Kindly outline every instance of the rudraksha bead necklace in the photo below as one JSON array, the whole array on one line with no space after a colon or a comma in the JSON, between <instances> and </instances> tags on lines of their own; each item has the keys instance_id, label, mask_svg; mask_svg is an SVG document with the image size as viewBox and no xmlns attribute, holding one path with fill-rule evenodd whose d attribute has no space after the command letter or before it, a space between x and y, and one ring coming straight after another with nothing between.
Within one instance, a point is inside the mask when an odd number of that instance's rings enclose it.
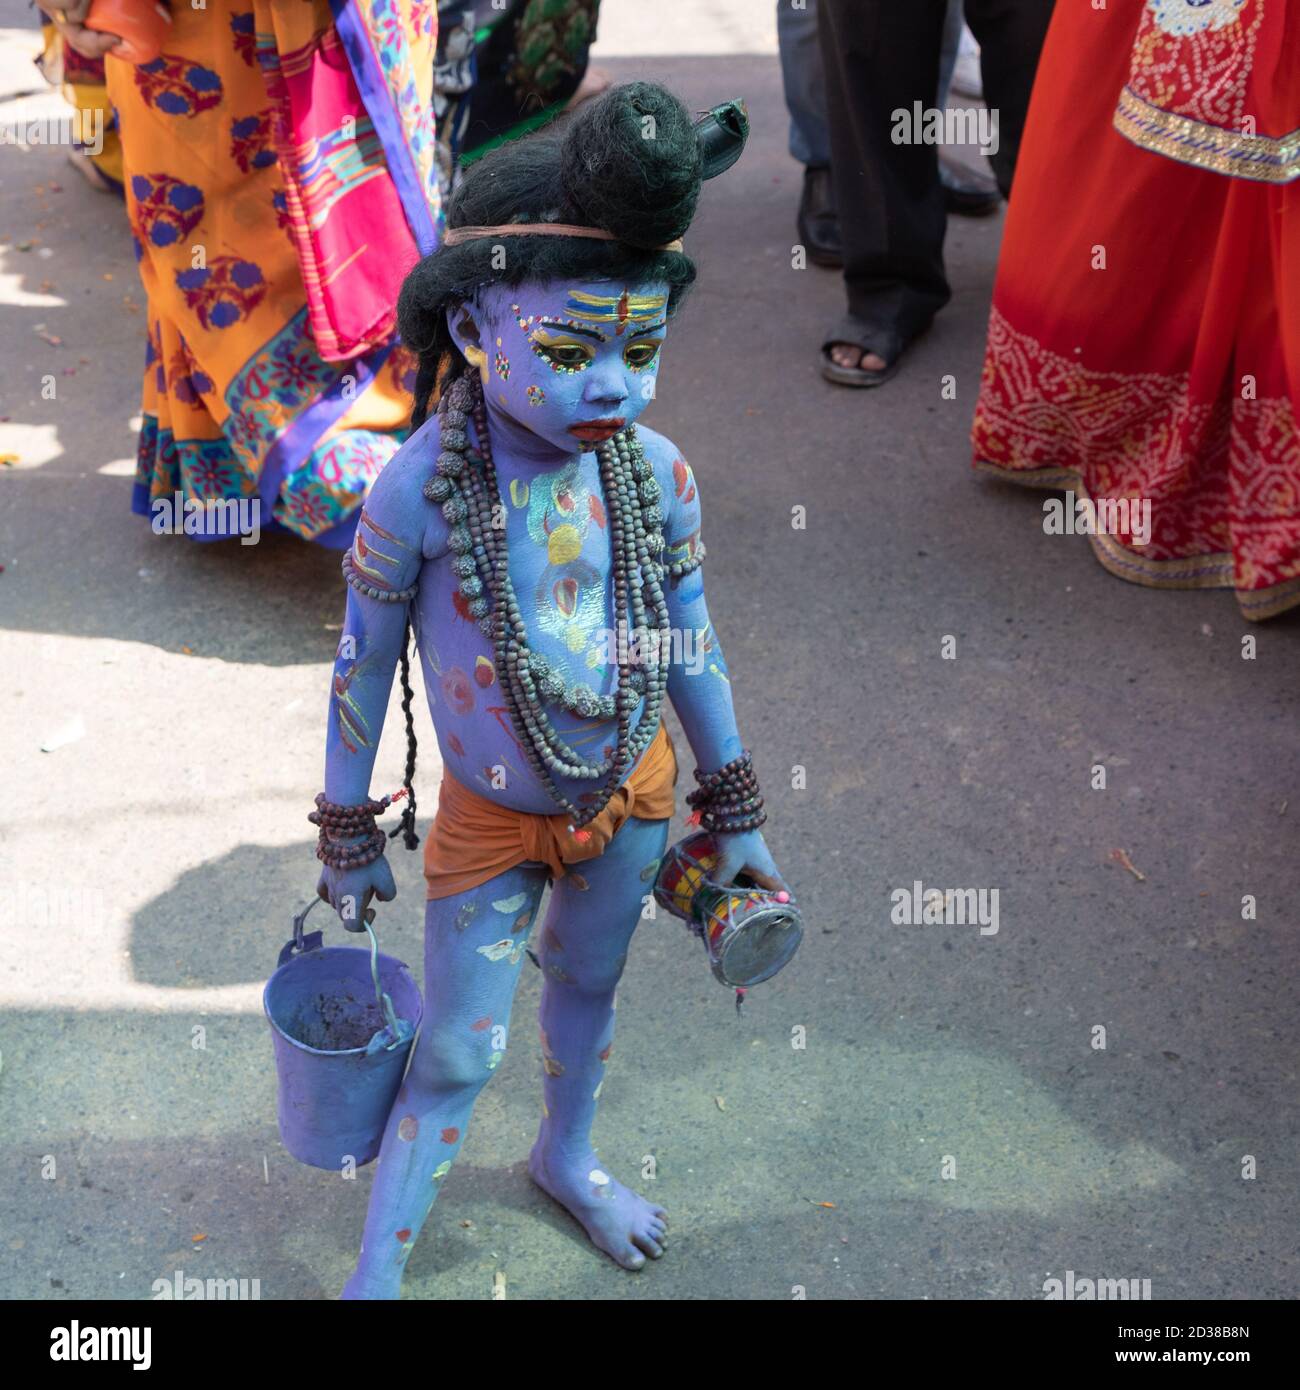
<instances>
[{"instance_id":1,"label":"rudraksha bead necklace","mask_svg":"<svg viewBox=\"0 0 1300 1390\"><path fill-rule=\"evenodd\" d=\"M659 728L669 671L668 646L671 624L662 586L664 577L661 490L632 425L596 450L611 540L615 620L622 625L631 607L634 634L644 634L656 657L646 669L640 669L641 652L634 664L631 643L618 643L616 693L602 697L585 685L569 685L548 660L532 650L510 575L505 534L491 522L500 498L480 380L472 371L448 385L439 404L441 447L434 476L424 485L425 496L440 506L449 525L453 567L470 615L493 641L494 663L508 713L532 771L577 828L597 817ZM564 741L547 714L543 702L550 701L585 719L617 719L616 746L612 757L591 761ZM552 775L603 782L595 801L581 808L559 790ZM472 416L478 453L471 453L465 424ZM634 730L631 726L632 712L644 694L644 709Z\"/></svg>"}]
</instances>

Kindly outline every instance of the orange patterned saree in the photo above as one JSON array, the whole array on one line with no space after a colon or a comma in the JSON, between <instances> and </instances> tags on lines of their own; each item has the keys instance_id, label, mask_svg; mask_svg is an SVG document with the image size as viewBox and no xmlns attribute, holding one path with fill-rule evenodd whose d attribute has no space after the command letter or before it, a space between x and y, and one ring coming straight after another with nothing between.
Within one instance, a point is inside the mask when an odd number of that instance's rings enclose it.
<instances>
[{"instance_id":1,"label":"orange patterned saree","mask_svg":"<svg viewBox=\"0 0 1300 1390\"><path fill-rule=\"evenodd\" d=\"M403 438L409 412L414 359L396 343L394 308L402 277L437 240L440 222L431 99L436 0L210 0L203 6L175 5L161 57L138 66L106 58L108 90L120 124L128 209L148 305L148 340L134 508L149 516L158 501L258 499L263 526L340 548L349 543L365 492ZM225 535L230 514L215 507L201 540Z\"/></svg>"}]
</instances>

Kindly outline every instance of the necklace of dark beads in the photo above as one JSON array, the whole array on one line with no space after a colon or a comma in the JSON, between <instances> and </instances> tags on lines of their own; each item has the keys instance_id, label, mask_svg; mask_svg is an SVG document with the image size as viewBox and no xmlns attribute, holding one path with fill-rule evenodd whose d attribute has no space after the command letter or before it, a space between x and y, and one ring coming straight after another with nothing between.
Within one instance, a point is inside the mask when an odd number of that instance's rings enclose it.
<instances>
[{"instance_id":1,"label":"necklace of dark beads","mask_svg":"<svg viewBox=\"0 0 1300 1390\"><path fill-rule=\"evenodd\" d=\"M510 718L531 769L576 829L598 815L659 728L669 669L670 619L662 588L664 578L661 490L632 425L596 450L611 542L614 610L618 627L616 692L603 697L584 684L569 684L542 654L532 651L509 572L505 530L493 525L493 511L501 502L478 373L470 372L448 385L440 401L440 449L435 474L424 486L425 497L440 505L449 525L453 567L470 614L493 642L495 668ZM613 757L590 760L567 744L544 709L548 700L585 719L617 719L617 735ZM603 782L591 804L579 807L558 788L552 775ZM472 451L465 425L472 417L478 451ZM630 605L636 641L629 641L625 624ZM644 695L644 708L634 730L631 713Z\"/></svg>"}]
</instances>

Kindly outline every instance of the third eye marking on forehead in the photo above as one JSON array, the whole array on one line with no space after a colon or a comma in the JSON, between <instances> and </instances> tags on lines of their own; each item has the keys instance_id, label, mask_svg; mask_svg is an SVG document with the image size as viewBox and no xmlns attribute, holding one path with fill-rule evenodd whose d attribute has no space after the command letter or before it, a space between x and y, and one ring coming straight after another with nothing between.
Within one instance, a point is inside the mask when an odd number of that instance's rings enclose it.
<instances>
[{"instance_id":1,"label":"third eye marking on forehead","mask_svg":"<svg viewBox=\"0 0 1300 1390\"><path fill-rule=\"evenodd\" d=\"M619 296L600 296L573 289L569 291L565 307L567 313L587 322L616 325L616 334L621 335L629 324L638 325L655 319L665 311L668 299L668 295L634 296L625 288Z\"/></svg>"}]
</instances>

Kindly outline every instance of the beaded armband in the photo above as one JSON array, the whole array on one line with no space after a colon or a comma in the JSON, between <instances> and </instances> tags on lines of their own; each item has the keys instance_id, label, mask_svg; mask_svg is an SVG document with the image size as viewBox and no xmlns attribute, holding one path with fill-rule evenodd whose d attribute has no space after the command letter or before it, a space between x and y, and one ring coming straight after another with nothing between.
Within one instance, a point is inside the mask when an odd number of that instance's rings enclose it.
<instances>
[{"instance_id":1,"label":"beaded armband","mask_svg":"<svg viewBox=\"0 0 1300 1390\"><path fill-rule=\"evenodd\" d=\"M694 775L700 786L686 797L703 829L711 832L737 833L758 828L766 821L763 798L753 771L751 755L747 750L714 772L705 773L697 768Z\"/></svg>"},{"instance_id":2,"label":"beaded armband","mask_svg":"<svg viewBox=\"0 0 1300 1390\"><path fill-rule=\"evenodd\" d=\"M399 591L378 588L368 582L357 572L351 550L345 553L342 563L342 570L347 583L358 592L376 601L388 603L405 603L414 597L418 589L418 584Z\"/></svg>"}]
</instances>

